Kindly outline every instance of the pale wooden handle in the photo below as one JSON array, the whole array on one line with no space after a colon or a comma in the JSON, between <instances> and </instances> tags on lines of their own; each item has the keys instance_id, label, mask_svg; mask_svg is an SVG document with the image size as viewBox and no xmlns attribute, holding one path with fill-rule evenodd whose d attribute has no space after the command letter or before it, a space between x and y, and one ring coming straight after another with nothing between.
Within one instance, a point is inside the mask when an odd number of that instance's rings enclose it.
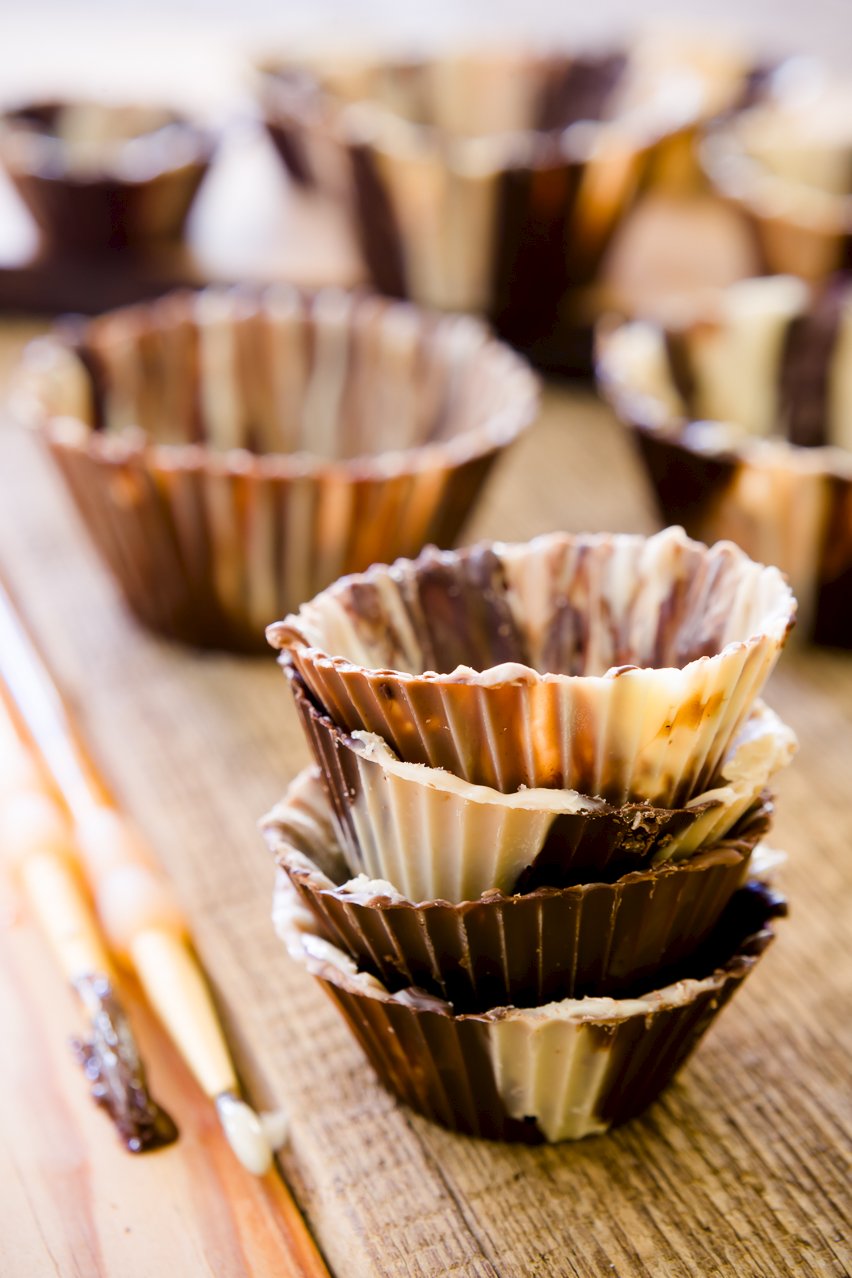
<instances>
[{"instance_id":1,"label":"pale wooden handle","mask_svg":"<svg viewBox=\"0 0 852 1278\"><path fill-rule=\"evenodd\" d=\"M171 886L153 859L141 835L121 813L111 807L95 806L75 825L75 836L80 862L95 897L100 921L114 953L124 961L130 960L133 941L139 933L156 929L182 937L186 934L185 922Z\"/></svg>"},{"instance_id":2,"label":"pale wooden handle","mask_svg":"<svg viewBox=\"0 0 852 1278\"><path fill-rule=\"evenodd\" d=\"M19 876L31 909L48 939L67 980L73 984L81 975L110 974L111 965L93 918L90 903L80 882L68 860L50 849L34 850L20 865Z\"/></svg>"},{"instance_id":3,"label":"pale wooden handle","mask_svg":"<svg viewBox=\"0 0 852 1278\"><path fill-rule=\"evenodd\" d=\"M31 756L17 736L7 715L0 710L0 852L21 886L30 907L51 946L66 978L72 984L81 976L110 973L111 964L95 923L91 902L76 871L75 856L67 814L48 789Z\"/></svg>"},{"instance_id":4,"label":"pale wooden handle","mask_svg":"<svg viewBox=\"0 0 852 1278\"><path fill-rule=\"evenodd\" d=\"M130 943L130 952L137 974L146 994L204 1092L211 1097L237 1089L236 1077L209 990L196 960L181 937L170 931L153 928L135 934Z\"/></svg>"}]
</instances>

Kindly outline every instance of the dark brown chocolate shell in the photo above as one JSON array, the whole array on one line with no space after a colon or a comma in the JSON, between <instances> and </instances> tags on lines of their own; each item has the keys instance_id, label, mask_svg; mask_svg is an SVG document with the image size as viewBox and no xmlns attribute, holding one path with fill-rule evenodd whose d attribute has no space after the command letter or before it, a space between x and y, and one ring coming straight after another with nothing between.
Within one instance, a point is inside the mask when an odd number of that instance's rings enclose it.
<instances>
[{"instance_id":1,"label":"dark brown chocolate shell","mask_svg":"<svg viewBox=\"0 0 852 1278\"><path fill-rule=\"evenodd\" d=\"M770 920L786 909L782 900L756 883L737 891L704 948L684 964L675 982L636 998L566 1000L530 1009L499 1008L485 1013L454 1015L447 1002L411 988L394 994L356 966L317 932L316 920L300 906L292 885L283 874L276 896L276 926L292 957L317 978L341 1011L385 1087L422 1115L451 1129L479 1137L533 1143L574 1139L599 1133L638 1114L652 1102L683 1065L716 1016L747 977L775 936Z\"/></svg>"},{"instance_id":2,"label":"dark brown chocolate shell","mask_svg":"<svg viewBox=\"0 0 852 1278\"><path fill-rule=\"evenodd\" d=\"M337 838L351 873L391 881L408 900L472 900L493 889L506 893L601 880L612 881L624 873L674 859L679 860L726 837L752 807L759 806L772 774L789 761L795 748L795 736L765 706L758 706L705 800L700 795L688 808L664 809L645 804L611 805L571 792L525 789L510 796L466 783L442 771L401 764L380 739L348 736L314 705L299 676L289 667L287 675L304 731L322 777Z\"/></svg>"},{"instance_id":3,"label":"dark brown chocolate shell","mask_svg":"<svg viewBox=\"0 0 852 1278\"><path fill-rule=\"evenodd\" d=\"M734 892L743 884L753 849L769 828L768 804L747 815L728 839L685 860L630 873L610 882L593 882L562 888L541 888L517 896L492 892L475 901L411 903L388 890L389 885L349 879L348 869L328 823L318 811L316 772L295 783L292 795L263 824L268 845L323 932L364 970L373 974L391 990L414 986L448 1001L456 1012L479 1012L503 1005L530 1007L565 998L619 996L647 990L660 974L672 971L706 942Z\"/></svg>"},{"instance_id":4,"label":"dark brown chocolate shell","mask_svg":"<svg viewBox=\"0 0 852 1278\"><path fill-rule=\"evenodd\" d=\"M210 166L216 142L210 130L172 113L160 113L179 137L179 144L164 143L151 170L134 175L131 169L123 170L109 166L79 173L62 161L60 148L55 156L40 145L38 133L50 134L54 124L68 104L56 101L31 103L5 112L0 120L0 153L11 181L40 228L46 250L54 255L128 253L178 241L196 194ZM99 103L96 109L107 112L109 108Z\"/></svg>"}]
</instances>

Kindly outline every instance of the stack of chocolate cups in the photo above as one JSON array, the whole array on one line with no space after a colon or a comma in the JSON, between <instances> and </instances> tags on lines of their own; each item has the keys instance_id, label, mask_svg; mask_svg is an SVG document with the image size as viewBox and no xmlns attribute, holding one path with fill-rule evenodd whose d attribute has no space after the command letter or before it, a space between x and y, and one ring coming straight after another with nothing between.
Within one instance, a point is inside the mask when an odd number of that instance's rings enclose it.
<instances>
[{"instance_id":1,"label":"stack of chocolate cups","mask_svg":"<svg viewBox=\"0 0 852 1278\"><path fill-rule=\"evenodd\" d=\"M552 534L524 545L487 544L456 552L434 551L342 579L267 632L280 657L317 765L299 776L263 826L279 867L275 923L292 956L318 978L343 1012L385 1085L417 1111L456 1130L492 1138L557 1141L598 1133L642 1110L671 1078L774 936L769 921L783 907L764 882L771 776L792 757L796 739L759 698L795 617L795 602L783 577L726 542L709 549L672 528L651 538Z\"/></svg>"}]
</instances>

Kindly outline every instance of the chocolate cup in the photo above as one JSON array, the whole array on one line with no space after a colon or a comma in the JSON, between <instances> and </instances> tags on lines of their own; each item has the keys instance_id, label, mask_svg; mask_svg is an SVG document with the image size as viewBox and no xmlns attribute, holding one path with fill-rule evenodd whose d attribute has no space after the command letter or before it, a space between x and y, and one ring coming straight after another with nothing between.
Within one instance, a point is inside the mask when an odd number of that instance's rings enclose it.
<instances>
[{"instance_id":1,"label":"chocolate cup","mask_svg":"<svg viewBox=\"0 0 852 1278\"><path fill-rule=\"evenodd\" d=\"M637 804L615 807L571 791L525 790L509 795L470 784L440 770L402 764L379 737L349 737L314 705L292 666L285 669L300 719L324 783L337 836L351 873L391 881L409 900L462 902L492 891L511 892L618 877L621 873L684 857L721 840L764 795L771 776L793 757L795 736L767 707L759 705L725 760L714 788L685 808L670 810Z\"/></svg>"},{"instance_id":2,"label":"chocolate cup","mask_svg":"<svg viewBox=\"0 0 852 1278\"><path fill-rule=\"evenodd\" d=\"M346 207L372 281L380 292L431 306L484 314L500 334L540 366L565 373L587 375L591 368L588 318L579 316L590 286L597 281L606 252L643 190L660 176L672 140L691 135L697 119L634 100L636 61L621 51L594 56L538 56L496 51L491 54L383 63L267 64L260 68L260 98L269 135L294 180L329 193ZM451 120L455 112L476 102L475 119ZM503 90L508 77L519 87L518 102ZM499 115L482 111L482 103L499 104ZM653 89L673 70L660 68Z\"/></svg>"},{"instance_id":3,"label":"chocolate cup","mask_svg":"<svg viewBox=\"0 0 852 1278\"><path fill-rule=\"evenodd\" d=\"M489 338L477 320L429 316L404 305L330 289L311 294L283 285L261 290L237 289L175 294L83 323L70 324L28 348L17 391L21 410L43 435L93 538L138 619L156 631L199 646L263 652L265 624L343 573L366 566L387 551L415 553L426 541L453 542L497 456L529 425L537 406L537 383L519 357Z\"/></svg>"},{"instance_id":4,"label":"chocolate cup","mask_svg":"<svg viewBox=\"0 0 852 1278\"><path fill-rule=\"evenodd\" d=\"M655 537L551 534L522 545L486 543L449 554L428 549L417 560L378 566L339 582L266 631L269 639L297 669L313 697L340 728L377 733L406 761L445 769L463 779L509 793L523 786L571 789L618 804L643 801L674 809L708 787L774 665L795 615L795 601L778 570L753 563L729 542L709 548L688 540L680 529L669 529Z\"/></svg>"},{"instance_id":5,"label":"chocolate cup","mask_svg":"<svg viewBox=\"0 0 852 1278\"><path fill-rule=\"evenodd\" d=\"M730 115L703 139L698 152L703 168L717 194L742 214L752 229L761 257L762 269L768 274L792 274L817 284L825 281L837 270L852 268L852 137L838 151L838 166L846 172L846 184L843 190L824 188L773 170L750 145L742 127L757 115L753 105L745 113ZM806 115L811 106L798 104L796 113ZM771 109L771 100L758 108L763 113Z\"/></svg>"},{"instance_id":6,"label":"chocolate cup","mask_svg":"<svg viewBox=\"0 0 852 1278\"><path fill-rule=\"evenodd\" d=\"M842 299L851 286L842 280L815 294L796 282L770 278L732 287L724 301L744 292L778 294L778 314L768 304L752 321L728 319L718 306L675 328L635 322L599 335L597 365L599 388L633 435L664 521L680 520L691 535L709 542L723 538L735 541L753 558L777 564L789 579L799 602L800 636L818 644L852 648L852 614L847 603L852 585L852 458L834 442L842 435L842 410L831 400L832 370L850 348L852 325L841 326ZM715 362L718 381L748 388L742 420L733 401L722 420L713 420L713 378L702 368L713 343L729 342L728 356ZM762 338L755 326L767 325Z\"/></svg>"},{"instance_id":7,"label":"chocolate cup","mask_svg":"<svg viewBox=\"0 0 852 1278\"><path fill-rule=\"evenodd\" d=\"M171 164L166 156L155 171L135 179L107 168L78 174L61 162L48 161L22 140L22 127L49 133L66 102L38 102L8 111L0 119L0 156L12 182L41 230L45 250L51 253L101 254L114 252L141 251L154 245L178 241L199 187L209 169L216 142L210 131L176 115L171 122L180 129L184 146Z\"/></svg>"},{"instance_id":8,"label":"chocolate cup","mask_svg":"<svg viewBox=\"0 0 852 1278\"><path fill-rule=\"evenodd\" d=\"M785 910L785 903L763 886L752 884L735 892L711 937L683 966L675 982L636 998L564 1000L529 1009L500 1007L484 1013L454 1015L447 1002L411 988L393 994L370 974L362 972L322 934L282 871L276 893L275 922L292 958L314 975L339 1008L386 1088L422 1115L453 1130L480 1137L532 1143L577 1139L605 1131L643 1111L681 1068L716 1015L741 985L775 936L769 919Z\"/></svg>"},{"instance_id":9,"label":"chocolate cup","mask_svg":"<svg viewBox=\"0 0 852 1278\"><path fill-rule=\"evenodd\" d=\"M491 892L478 899L455 904L440 900L416 904L401 897L390 883L350 878L347 864L333 831L330 811L316 768L301 774L262 825L269 848L323 931L365 971L372 973L394 991L411 985L449 1001L456 1012L480 1012L505 1003L525 1008L563 998L614 996L645 990L661 972L670 971L701 947L714 928L734 891L743 884L753 848L769 829L771 805L757 806L726 840L686 860L630 873L611 882L592 882L564 888L540 888L518 896Z\"/></svg>"}]
</instances>

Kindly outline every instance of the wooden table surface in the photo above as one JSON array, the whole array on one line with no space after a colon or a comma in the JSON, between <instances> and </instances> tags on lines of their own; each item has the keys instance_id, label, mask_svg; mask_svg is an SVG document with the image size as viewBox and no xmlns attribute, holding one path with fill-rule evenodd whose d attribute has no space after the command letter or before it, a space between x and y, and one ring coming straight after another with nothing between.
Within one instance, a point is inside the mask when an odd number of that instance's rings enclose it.
<instances>
[{"instance_id":1,"label":"wooden table surface","mask_svg":"<svg viewBox=\"0 0 852 1278\"><path fill-rule=\"evenodd\" d=\"M790 852L783 880L793 905L777 944L672 1087L646 1115L605 1137L549 1148L517 1148L453 1136L412 1115L384 1093L329 1001L286 957L269 922L272 869L254 824L308 759L273 655L252 660L195 654L144 634L124 612L53 472L33 440L7 422L0 431L0 565L78 713L98 760L172 874L223 1010L247 1087L257 1104L283 1104L292 1121L282 1166L332 1271L341 1278L456 1275L545 1276L843 1275L852 1269L849 1234L852 869L852 656L788 651L772 681L768 698L801 735L801 755L782 781L774 843ZM184 1139L173 1149L136 1161L120 1153L108 1123L92 1106L64 1044L78 1020L21 908L6 896L0 939L0 1005L7 1049L0 1054L0 1273L9 1278L47 1274L218 1275L289 1273L275 1189L256 1186L229 1161L209 1112L152 1026L142 1019L143 1040L156 1090L182 1123ZM500 469L467 532L520 539L550 528L650 530L655 522L641 474L621 429L589 393L551 389L539 424ZM0 379L33 327L6 324L0 338Z\"/></svg>"},{"instance_id":2,"label":"wooden table surface","mask_svg":"<svg viewBox=\"0 0 852 1278\"><path fill-rule=\"evenodd\" d=\"M252 660L189 652L144 634L125 613L46 457L0 410L0 563L108 778L172 874L221 1007L247 1089L256 1105L285 1107L292 1127L280 1164L336 1278L616 1276L769 1278L850 1275L852 972L852 655L790 650L771 681L769 700L800 734L800 757L781 779L773 843L790 853L781 881L792 902L777 943L669 1090L643 1117L604 1137L544 1149L495 1145L447 1134L399 1106L382 1090L331 1004L285 956L269 924L272 867L254 825L308 759L274 656ZM65 1041L81 1028L79 1014L10 885L0 892L0 1274L4 1278L42 1278L299 1275L286 1200L272 1177L257 1183L234 1164L207 1104L138 1000L131 1008L156 1093L181 1122L182 1141L158 1154L135 1160L121 1152L108 1122L92 1105ZM552 528L650 531L656 524L649 496L627 438L589 393L550 388L540 422L498 471L466 534L521 539ZM804 47L850 65L848 12L834 0L816 0L805 9L759 0L744 14L738 0L695 0L687 10L744 22L771 47ZM44 43L25 13L5 31L0 56L6 87L32 83L24 52L36 48L47 79L74 67L65 36L81 45L76 10L50 16L58 39ZM35 325L0 323L0 398L6 376ZM630 0L609 0L571 17L604 31L631 18ZM88 67L120 79L122 68L93 45ZM510 20L492 4L473 6L481 25ZM226 84L219 71L182 57L199 77ZM458 5L436 5L445 27L455 30ZM536 0L535 22L550 12L555 26L559 6ZM343 2L324 0L314 16L321 23ZM366 15L377 30L384 22L380 5ZM156 71L160 57L136 59Z\"/></svg>"}]
</instances>

